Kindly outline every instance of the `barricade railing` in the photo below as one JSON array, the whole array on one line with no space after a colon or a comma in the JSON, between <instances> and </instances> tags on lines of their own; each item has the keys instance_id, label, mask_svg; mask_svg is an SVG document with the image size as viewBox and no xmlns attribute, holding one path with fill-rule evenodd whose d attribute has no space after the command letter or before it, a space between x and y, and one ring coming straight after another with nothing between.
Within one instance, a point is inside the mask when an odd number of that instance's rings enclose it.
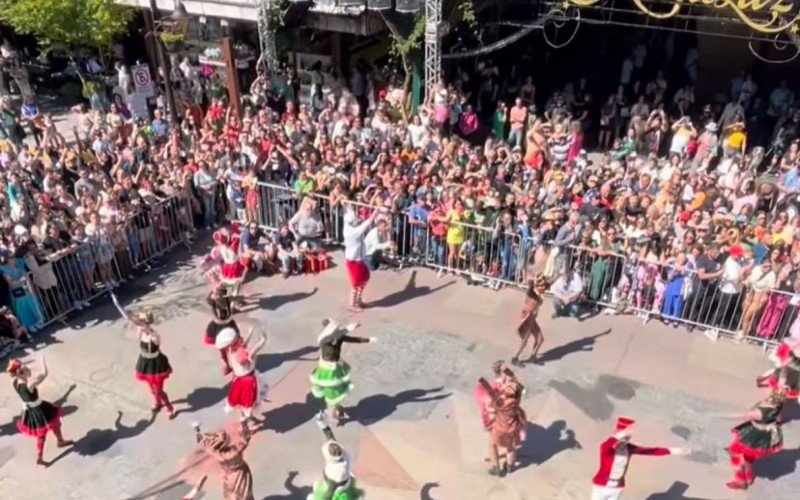
<instances>
[{"instance_id":1,"label":"barricade railing","mask_svg":"<svg viewBox=\"0 0 800 500\"><path fill-rule=\"evenodd\" d=\"M426 222L413 219L406 213L385 213L396 245L397 255L415 264L423 265L440 271L469 275L492 287L503 285L524 287L533 271L543 273L554 283L560 269L567 265L574 269L582 279L585 301L609 314L634 313L646 322L651 319L705 329L715 336L719 334L756 341L765 345L775 344L787 335L800 310L800 295L779 291L755 293L746 287L740 292L727 293L714 282L699 279L696 273L671 263L654 262L631 255L599 250L596 246L569 245L561 247L523 235L516 229L505 229L501 226L487 227L458 222L449 223L431 219ZM287 186L259 183L256 203L246 218L254 217L263 228L276 230L296 214L305 198L316 201L315 210L322 223L324 240L338 244L343 243L342 233L345 204L355 204L364 218L375 208L362 203L338 199L332 203L330 196L317 193L301 193Z\"/></svg>"},{"instance_id":2,"label":"barricade railing","mask_svg":"<svg viewBox=\"0 0 800 500\"><path fill-rule=\"evenodd\" d=\"M37 315L40 320L25 326L43 326L61 320L74 311L89 306L91 301L111 289L115 284L133 278L134 270L147 266L177 245L186 242L194 233L191 201L188 195L173 196L148 206L141 206L139 211L123 223L103 226L96 234L89 235L80 243L75 243L45 257L28 254L23 259L30 270L12 293L12 308L22 322ZM18 312L24 308L28 313Z\"/></svg>"},{"instance_id":3,"label":"barricade railing","mask_svg":"<svg viewBox=\"0 0 800 500\"><path fill-rule=\"evenodd\" d=\"M702 280L696 272L674 263L657 262L618 253L597 251L598 249L572 245L555 254L553 267L557 269L562 265L569 265L581 278L584 290L584 300L610 314L633 313L645 320L656 319L669 323L701 328L714 336L720 334L739 339L745 339L766 345L774 345L789 334L789 330L796 320L800 309L800 295L778 290L755 290L748 286L722 286L718 280Z\"/></svg>"}]
</instances>

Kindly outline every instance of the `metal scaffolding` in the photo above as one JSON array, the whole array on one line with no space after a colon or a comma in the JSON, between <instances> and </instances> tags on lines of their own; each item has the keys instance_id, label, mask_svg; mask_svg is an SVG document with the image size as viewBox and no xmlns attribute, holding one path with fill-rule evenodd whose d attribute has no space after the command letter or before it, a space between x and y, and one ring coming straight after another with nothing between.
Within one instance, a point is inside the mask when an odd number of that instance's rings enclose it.
<instances>
[{"instance_id":1,"label":"metal scaffolding","mask_svg":"<svg viewBox=\"0 0 800 500\"><path fill-rule=\"evenodd\" d=\"M441 0L425 0L425 69L424 73L425 85L425 100L432 98L435 85L439 82L441 74L441 53L440 46L442 23L442 5Z\"/></svg>"},{"instance_id":2,"label":"metal scaffolding","mask_svg":"<svg viewBox=\"0 0 800 500\"><path fill-rule=\"evenodd\" d=\"M265 74L276 69L278 65L275 42L275 33L271 26L272 6L272 0L255 0L259 2L257 23L260 48L260 54L257 65L257 68L265 73Z\"/></svg>"}]
</instances>

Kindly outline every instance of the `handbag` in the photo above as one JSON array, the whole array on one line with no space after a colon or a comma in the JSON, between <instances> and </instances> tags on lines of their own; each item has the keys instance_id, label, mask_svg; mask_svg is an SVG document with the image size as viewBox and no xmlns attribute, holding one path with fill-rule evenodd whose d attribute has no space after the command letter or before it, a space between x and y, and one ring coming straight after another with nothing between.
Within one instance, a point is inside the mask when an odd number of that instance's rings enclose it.
<instances>
[{"instance_id":1,"label":"handbag","mask_svg":"<svg viewBox=\"0 0 800 500\"><path fill-rule=\"evenodd\" d=\"M25 289L22 287L16 287L11 289L11 294L13 298L18 299L23 297L27 294L26 293Z\"/></svg>"}]
</instances>

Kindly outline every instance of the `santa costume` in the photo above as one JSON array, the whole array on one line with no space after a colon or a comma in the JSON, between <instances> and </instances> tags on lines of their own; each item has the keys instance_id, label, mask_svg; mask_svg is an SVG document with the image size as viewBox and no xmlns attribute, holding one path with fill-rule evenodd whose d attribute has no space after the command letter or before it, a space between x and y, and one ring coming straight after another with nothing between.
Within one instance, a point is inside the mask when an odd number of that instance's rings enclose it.
<instances>
[{"instance_id":1,"label":"santa costume","mask_svg":"<svg viewBox=\"0 0 800 500\"><path fill-rule=\"evenodd\" d=\"M338 420L344 415L339 405L351 390L353 386L350 373L350 366L345 362L341 360L341 350L343 343L366 343L373 342L375 338L367 338L347 335L358 327L358 323L353 323L341 328L338 323L329 318L323 321L324 328L318 337L317 341L320 348L320 355L317 366L309 377L312 388L312 393L316 398L324 399L330 415L334 419Z\"/></svg>"},{"instance_id":2,"label":"santa costume","mask_svg":"<svg viewBox=\"0 0 800 500\"><path fill-rule=\"evenodd\" d=\"M592 480L593 484L591 500L616 500L622 497L625 485L625 478L632 455L661 456L676 454L687 454L688 450L678 448L644 447L632 444L630 440L635 420L623 417L619 417L616 422L616 433L601 443L599 456L600 462L598 470Z\"/></svg>"},{"instance_id":3,"label":"santa costume","mask_svg":"<svg viewBox=\"0 0 800 500\"><path fill-rule=\"evenodd\" d=\"M364 305L362 298L363 292L370 278L370 272L364 261L366 253L364 238L377 214L376 210L364 221L359 223L359 219L353 207L349 206L344 216L343 237L345 249L345 266L348 272L351 287L350 302L350 308L356 312L361 311Z\"/></svg>"},{"instance_id":4,"label":"santa costume","mask_svg":"<svg viewBox=\"0 0 800 500\"><path fill-rule=\"evenodd\" d=\"M43 453L47 432L53 432L57 439L57 444L59 448L72 445L73 441L64 439L61 430L61 409L47 401L40 399L37 386L47 375L46 365L42 361L43 373L37 379L31 376L30 370L24 366L19 360L15 359L8 363L7 372L12 378L12 386L22 402L23 411L16 423L17 430L22 433L36 438L36 463L44 466Z\"/></svg>"},{"instance_id":5,"label":"santa costume","mask_svg":"<svg viewBox=\"0 0 800 500\"><path fill-rule=\"evenodd\" d=\"M215 245L206 258L204 264L214 266L204 274L212 282L212 286L223 285L228 291L230 296L237 296L240 286L244 279L249 263L249 259L239 254L240 239L238 225L234 224L229 229L225 228L220 229L213 234Z\"/></svg>"},{"instance_id":6,"label":"santa costume","mask_svg":"<svg viewBox=\"0 0 800 500\"><path fill-rule=\"evenodd\" d=\"M266 342L266 336L262 334L252 349L247 347L253 332L243 341L232 328L226 328L216 337L216 347L221 350L225 350L233 375L226 400L226 411L239 410L241 414L241 421L258 420L254 414L257 410L266 391L261 386L256 368L256 358L257 354Z\"/></svg>"},{"instance_id":7,"label":"santa costume","mask_svg":"<svg viewBox=\"0 0 800 500\"><path fill-rule=\"evenodd\" d=\"M778 346L770 357L773 362L775 367L756 379L758 387L767 387L773 390L781 390L785 395L787 399L799 400L800 396L800 358L798 354L800 347L799 348L793 339L791 343L783 342Z\"/></svg>"},{"instance_id":8,"label":"santa costume","mask_svg":"<svg viewBox=\"0 0 800 500\"><path fill-rule=\"evenodd\" d=\"M746 489L753 483L755 476L752 470L752 464L760 458L779 452L783 447L783 435L778 421L785 399L785 393L780 390L774 390L767 398L756 405L746 414L748 420L736 426L731 430L733 438L727 449L730 457L730 463L733 468L734 479L726 484L730 489Z\"/></svg>"},{"instance_id":9,"label":"santa costume","mask_svg":"<svg viewBox=\"0 0 800 500\"><path fill-rule=\"evenodd\" d=\"M204 344L216 347L216 339L222 331L230 329L235 333L233 343L240 338L241 332L236 322L232 316L232 308L231 299L225 294L223 290L219 290L209 295L208 302L212 309L213 317L209 322L204 333ZM228 349L219 349L219 352L223 367L223 375L229 374L231 370L230 364L228 360ZM230 336L230 333L226 333L226 337Z\"/></svg>"},{"instance_id":10,"label":"santa costume","mask_svg":"<svg viewBox=\"0 0 800 500\"><path fill-rule=\"evenodd\" d=\"M325 462L323 477L314 482L312 493L307 496L307 500L357 500L364 497L363 491L357 488L355 477L350 473L350 459L348 454L336 440L334 435L323 414L321 412L315 420L318 427L323 431L326 441L322 447L322 452Z\"/></svg>"}]
</instances>

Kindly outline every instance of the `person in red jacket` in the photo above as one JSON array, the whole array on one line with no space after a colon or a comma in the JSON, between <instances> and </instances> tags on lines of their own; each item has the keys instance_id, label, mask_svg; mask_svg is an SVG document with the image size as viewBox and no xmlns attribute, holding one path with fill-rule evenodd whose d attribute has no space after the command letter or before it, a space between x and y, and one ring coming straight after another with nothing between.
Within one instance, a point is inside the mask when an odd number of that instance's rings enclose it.
<instances>
[{"instance_id":1,"label":"person in red jacket","mask_svg":"<svg viewBox=\"0 0 800 500\"><path fill-rule=\"evenodd\" d=\"M600 446L600 464L597 472L593 478L593 488L591 500L616 500L621 498L625 485L625 478L630 460L632 455L662 456L667 455L688 455L692 450L685 448L641 447L630 442L635 421L624 417L619 417L616 422L616 433L605 440Z\"/></svg>"}]
</instances>

